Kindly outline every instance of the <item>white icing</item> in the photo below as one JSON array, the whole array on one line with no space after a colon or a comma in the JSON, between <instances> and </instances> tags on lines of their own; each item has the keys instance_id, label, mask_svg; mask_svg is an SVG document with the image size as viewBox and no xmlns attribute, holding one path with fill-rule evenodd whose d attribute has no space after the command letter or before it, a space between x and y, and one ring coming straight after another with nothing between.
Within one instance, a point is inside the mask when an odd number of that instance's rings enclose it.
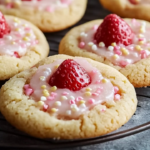
<instances>
[{"instance_id":1,"label":"white icing","mask_svg":"<svg viewBox=\"0 0 150 150\"><path fill-rule=\"evenodd\" d=\"M40 66L37 71L31 79L30 82L30 86L34 91L35 92L31 95L34 100L38 102L43 95L43 90L41 87L42 85L46 85L46 90L50 91L50 95L55 95L53 100L46 100L46 102L44 97L44 99L45 105L49 105L47 112L52 113L52 109L57 111L53 114L59 117L76 118L77 118L82 114L89 110L94 106L101 103L111 100L111 101L114 100L114 87L110 81L110 80L106 79L105 78L106 82L102 82L103 80L104 78L100 72L85 60L83 59L75 59L88 73L91 77L92 81L91 84L84 88L78 91L71 91L68 89L56 89L56 91L51 91L51 87L48 83L51 76L56 70L56 66L62 63L64 61L62 60L58 60L51 64ZM51 72L49 72L49 76L45 76L45 81L40 80L40 77L45 75L44 74L45 70L50 70L47 68L50 68ZM86 96L89 95L85 92L90 92L92 96ZM97 96L92 94L94 93L99 93ZM82 97L85 102L81 103ZM93 103L92 105L89 101L90 99ZM71 103L73 104L71 106L70 102ZM97 82L97 81L101 81L101 82ZM79 100L78 102L76 101Z\"/></svg>"},{"instance_id":2,"label":"white icing","mask_svg":"<svg viewBox=\"0 0 150 150\"><path fill-rule=\"evenodd\" d=\"M145 25L147 24L144 21L143 23L139 22L134 19L133 20L128 22L135 35L133 39L133 44L129 45L130 46L125 46L121 44L119 44L116 46L109 46L107 49L105 46L102 40L101 43L99 45L95 43L94 38L94 36L96 32L96 25L91 29L85 32L86 33L81 33L80 37L79 42L79 47L83 49L97 54L98 55L108 59L109 60L115 65L118 65L124 67L127 65L122 65L123 63L127 64L131 64L135 63L144 58L148 57L150 54L150 27ZM97 45L97 49L96 50L92 48L93 43L96 47ZM115 52L119 50L122 54L120 56L117 52ZM146 55L147 56L143 56L143 51ZM83 47L80 43L84 43L84 45ZM137 44L139 48L140 46L140 50L138 50L137 46ZM141 41L144 43L141 43L140 39L144 39ZM125 49L126 53L122 52L125 51L122 49ZM86 34L86 36L81 36L84 34ZM116 50L117 47L118 49L118 50ZM91 43L92 41L92 44Z\"/></svg>"},{"instance_id":3,"label":"white icing","mask_svg":"<svg viewBox=\"0 0 150 150\"><path fill-rule=\"evenodd\" d=\"M25 21L23 21L14 17L14 19L7 18L6 20L11 29L11 31L10 33L3 36L3 38L0 38L0 55L7 55L14 56L14 52L16 52L21 56L25 55L28 50L33 46L39 42L36 39L36 37L32 29L31 29L29 24Z\"/></svg>"}]
</instances>

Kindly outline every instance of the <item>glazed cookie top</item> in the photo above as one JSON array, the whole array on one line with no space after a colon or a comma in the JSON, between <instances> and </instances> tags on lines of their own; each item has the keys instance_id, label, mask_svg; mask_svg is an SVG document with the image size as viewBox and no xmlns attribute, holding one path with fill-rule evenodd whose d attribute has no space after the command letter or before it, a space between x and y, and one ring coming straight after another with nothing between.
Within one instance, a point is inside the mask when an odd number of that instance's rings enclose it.
<instances>
[{"instance_id":1,"label":"glazed cookie top","mask_svg":"<svg viewBox=\"0 0 150 150\"><path fill-rule=\"evenodd\" d=\"M38 40L37 40L35 35L29 24L25 21L14 17L15 18L9 18L9 17L5 20L4 16L0 13L0 17L2 21L0 22L1 26L4 25L4 28L1 28L0 27L1 32L0 39L0 55L6 55L13 56L18 58L21 57L26 54L27 50L32 47L38 43Z\"/></svg>"},{"instance_id":2,"label":"glazed cookie top","mask_svg":"<svg viewBox=\"0 0 150 150\"><path fill-rule=\"evenodd\" d=\"M72 2L74 0L8 0L10 1L6 0L0 0L0 4L3 5L4 5L8 8L17 8L22 6L25 7L29 8L33 9L32 8L43 11L52 12L56 10L56 9L68 7Z\"/></svg>"},{"instance_id":3,"label":"glazed cookie top","mask_svg":"<svg viewBox=\"0 0 150 150\"><path fill-rule=\"evenodd\" d=\"M104 77L98 70L85 60L80 58L73 59L68 59L64 60L64 61L60 59L56 61L51 64L40 66L32 78L31 77L30 83L24 86L24 90L25 94L29 96L36 101L37 107L59 118L64 119L78 119L81 114L85 113L93 107L98 104L104 103L108 101L116 101L120 100L121 96L121 92L120 92L118 87L113 85L110 80ZM106 107L99 111L105 111Z\"/></svg>"},{"instance_id":4,"label":"glazed cookie top","mask_svg":"<svg viewBox=\"0 0 150 150\"><path fill-rule=\"evenodd\" d=\"M124 67L130 64L136 63L142 59L147 58L150 54L150 34L149 36L150 28L145 21L139 21L134 19L130 20L123 20L119 17L117 15L111 14L112 15L108 15L100 25L96 24L90 29L84 32L81 32L79 39L79 48L89 51L108 59L111 62L115 65L122 67Z\"/></svg>"}]
</instances>

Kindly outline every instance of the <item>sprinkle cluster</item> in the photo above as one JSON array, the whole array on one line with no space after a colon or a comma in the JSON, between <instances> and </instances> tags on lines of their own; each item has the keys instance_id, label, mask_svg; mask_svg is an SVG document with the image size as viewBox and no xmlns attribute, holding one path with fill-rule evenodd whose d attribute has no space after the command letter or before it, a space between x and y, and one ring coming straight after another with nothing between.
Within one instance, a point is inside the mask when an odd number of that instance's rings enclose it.
<instances>
[{"instance_id":1,"label":"sprinkle cluster","mask_svg":"<svg viewBox=\"0 0 150 150\"><path fill-rule=\"evenodd\" d=\"M117 86L113 86L109 80L101 76L101 75L97 69L93 68L92 67L90 72L89 72L92 77L92 83L87 87L86 87L79 91L75 92L71 91L67 89L60 89L55 86L51 87L47 82L48 81L51 74L56 70L56 66L59 66L55 64L53 67L47 67L46 65L46 69L43 65L33 77L31 80L30 85L25 85L24 88L25 94L30 96L37 101L37 106L44 111L46 111L54 115L58 115L63 117L76 118L80 116L81 114L90 109L94 106L108 100L107 97L109 97L109 99L117 101L121 99L121 97L119 89ZM103 112L107 109L104 107L99 111ZM28 88L33 92L27 92L26 87L30 87ZM37 84L36 86L33 84ZM30 88L33 87L34 85L34 88Z\"/></svg>"},{"instance_id":2,"label":"sprinkle cluster","mask_svg":"<svg viewBox=\"0 0 150 150\"><path fill-rule=\"evenodd\" d=\"M118 65L122 67L125 67L126 65L134 63L142 59L143 59L147 58L150 54L150 37L148 33L149 29L150 30L147 26L146 28L146 22L139 22L134 19L130 22L130 25L135 34L133 42L134 42L132 45L126 46L119 44L117 45L115 42L110 45L111 46L105 47L105 42L104 44L102 40L98 45L94 40L94 34L95 34L98 27L99 26L95 25L90 30L86 32L82 32L80 35L79 46L80 49L85 49L106 58L111 61L114 65Z\"/></svg>"},{"instance_id":3,"label":"sprinkle cluster","mask_svg":"<svg viewBox=\"0 0 150 150\"><path fill-rule=\"evenodd\" d=\"M7 22L9 25L11 29L11 32L9 34L5 35L4 36L4 37L0 39L0 55L8 55L13 56L18 58L24 55L26 55L25 54L29 48L35 46L37 43L38 45L38 40L37 40L35 35L33 31L29 25L26 21L21 21L23 20L14 17L13 19L11 18L6 18Z\"/></svg>"},{"instance_id":4,"label":"sprinkle cluster","mask_svg":"<svg viewBox=\"0 0 150 150\"><path fill-rule=\"evenodd\" d=\"M54 12L56 8L57 9L63 7L68 7L66 6L70 5L73 0L30 0L26 1L20 0L0 0L0 4L4 5L8 8L17 8L21 6L26 7L33 8L44 11L50 12Z\"/></svg>"}]
</instances>

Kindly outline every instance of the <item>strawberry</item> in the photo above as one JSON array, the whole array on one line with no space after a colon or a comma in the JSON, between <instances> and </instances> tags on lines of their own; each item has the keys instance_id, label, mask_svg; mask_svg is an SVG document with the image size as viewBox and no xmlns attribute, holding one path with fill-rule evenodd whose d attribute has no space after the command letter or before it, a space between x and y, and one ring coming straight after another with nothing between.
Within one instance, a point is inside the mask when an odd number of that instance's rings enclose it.
<instances>
[{"instance_id":1,"label":"strawberry","mask_svg":"<svg viewBox=\"0 0 150 150\"><path fill-rule=\"evenodd\" d=\"M141 1L139 0L140 1L135 0L128 0L133 4L137 4Z\"/></svg>"},{"instance_id":2,"label":"strawberry","mask_svg":"<svg viewBox=\"0 0 150 150\"><path fill-rule=\"evenodd\" d=\"M96 41L98 45L100 42L104 42L106 47L110 46L111 44L115 42L117 44L122 44L126 46L132 44L132 41L134 33L133 32L128 24L122 19L118 16L114 14L109 14L111 15L106 16L104 20L98 28L95 34L94 38Z\"/></svg>"},{"instance_id":3,"label":"strawberry","mask_svg":"<svg viewBox=\"0 0 150 150\"><path fill-rule=\"evenodd\" d=\"M10 33L10 31L11 31L9 26L6 21L5 18L1 12L0 13L0 38L3 38L4 35Z\"/></svg>"},{"instance_id":4,"label":"strawberry","mask_svg":"<svg viewBox=\"0 0 150 150\"><path fill-rule=\"evenodd\" d=\"M66 88L72 91L77 91L83 88L84 87L88 86L91 82L91 78L85 70L85 69L80 66L77 62L71 59L66 59L68 60L63 61L54 74L50 77L49 84L52 86L57 86L59 88Z\"/></svg>"}]
</instances>

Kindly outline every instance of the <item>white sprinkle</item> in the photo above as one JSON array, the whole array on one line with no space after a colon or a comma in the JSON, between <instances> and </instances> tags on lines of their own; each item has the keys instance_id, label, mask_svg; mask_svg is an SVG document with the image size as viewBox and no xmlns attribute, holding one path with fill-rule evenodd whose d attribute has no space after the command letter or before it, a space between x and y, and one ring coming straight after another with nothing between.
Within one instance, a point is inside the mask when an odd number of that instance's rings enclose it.
<instances>
[{"instance_id":1,"label":"white sprinkle","mask_svg":"<svg viewBox=\"0 0 150 150\"><path fill-rule=\"evenodd\" d=\"M71 115L71 110L67 110L66 113L67 115Z\"/></svg>"},{"instance_id":2,"label":"white sprinkle","mask_svg":"<svg viewBox=\"0 0 150 150\"><path fill-rule=\"evenodd\" d=\"M90 47L94 45L94 43L93 42L89 42L88 45L89 47L90 45Z\"/></svg>"},{"instance_id":3,"label":"white sprinkle","mask_svg":"<svg viewBox=\"0 0 150 150\"><path fill-rule=\"evenodd\" d=\"M69 99L65 96L61 96L61 100L66 100Z\"/></svg>"},{"instance_id":4,"label":"white sprinkle","mask_svg":"<svg viewBox=\"0 0 150 150\"><path fill-rule=\"evenodd\" d=\"M25 43L29 46L32 44L30 43Z\"/></svg>"},{"instance_id":5,"label":"white sprinkle","mask_svg":"<svg viewBox=\"0 0 150 150\"><path fill-rule=\"evenodd\" d=\"M105 47L105 44L102 42L100 42L99 45L99 47Z\"/></svg>"},{"instance_id":6,"label":"white sprinkle","mask_svg":"<svg viewBox=\"0 0 150 150\"><path fill-rule=\"evenodd\" d=\"M146 27L144 26L146 26L146 22L144 20L142 23L142 26Z\"/></svg>"},{"instance_id":7,"label":"white sprinkle","mask_svg":"<svg viewBox=\"0 0 150 150\"><path fill-rule=\"evenodd\" d=\"M40 100L42 101L46 101L48 99L44 96L43 97L42 95Z\"/></svg>"},{"instance_id":8,"label":"white sprinkle","mask_svg":"<svg viewBox=\"0 0 150 150\"><path fill-rule=\"evenodd\" d=\"M49 72L50 73L51 73L51 69L49 68L44 69Z\"/></svg>"},{"instance_id":9,"label":"white sprinkle","mask_svg":"<svg viewBox=\"0 0 150 150\"><path fill-rule=\"evenodd\" d=\"M44 76L49 76L51 74L47 71L44 71Z\"/></svg>"},{"instance_id":10,"label":"white sprinkle","mask_svg":"<svg viewBox=\"0 0 150 150\"><path fill-rule=\"evenodd\" d=\"M72 100L75 100L75 97L74 96L70 96L71 101Z\"/></svg>"},{"instance_id":11,"label":"white sprinkle","mask_svg":"<svg viewBox=\"0 0 150 150\"><path fill-rule=\"evenodd\" d=\"M72 104L71 107L72 111L76 112L80 110L79 109L76 104Z\"/></svg>"},{"instance_id":12,"label":"white sprinkle","mask_svg":"<svg viewBox=\"0 0 150 150\"><path fill-rule=\"evenodd\" d=\"M109 46L108 49L109 51L113 51L114 49L114 47L113 46Z\"/></svg>"},{"instance_id":13,"label":"white sprinkle","mask_svg":"<svg viewBox=\"0 0 150 150\"><path fill-rule=\"evenodd\" d=\"M60 5L61 4L60 1L56 1L56 5Z\"/></svg>"},{"instance_id":14,"label":"white sprinkle","mask_svg":"<svg viewBox=\"0 0 150 150\"><path fill-rule=\"evenodd\" d=\"M72 108L74 108L78 106L76 104L72 104L71 107Z\"/></svg>"},{"instance_id":15,"label":"white sprinkle","mask_svg":"<svg viewBox=\"0 0 150 150\"><path fill-rule=\"evenodd\" d=\"M16 23L13 23L16 28L18 25L18 23L14 22Z\"/></svg>"},{"instance_id":16,"label":"white sprinkle","mask_svg":"<svg viewBox=\"0 0 150 150\"><path fill-rule=\"evenodd\" d=\"M86 108L86 105L84 103L80 105L81 106L79 107Z\"/></svg>"},{"instance_id":17,"label":"white sprinkle","mask_svg":"<svg viewBox=\"0 0 150 150\"><path fill-rule=\"evenodd\" d=\"M138 53L134 53L134 56L137 57L139 56Z\"/></svg>"},{"instance_id":18,"label":"white sprinkle","mask_svg":"<svg viewBox=\"0 0 150 150\"><path fill-rule=\"evenodd\" d=\"M12 40L12 36L6 36L4 37L8 40Z\"/></svg>"},{"instance_id":19,"label":"white sprinkle","mask_svg":"<svg viewBox=\"0 0 150 150\"><path fill-rule=\"evenodd\" d=\"M80 35L80 37L86 37L88 35L84 32L83 31Z\"/></svg>"},{"instance_id":20,"label":"white sprinkle","mask_svg":"<svg viewBox=\"0 0 150 150\"><path fill-rule=\"evenodd\" d=\"M61 102L60 101L56 101L55 104L57 106L61 106Z\"/></svg>"},{"instance_id":21,"label":"white sprinkle","mask_svg":"<svg viewBox=\"0 0 150 150\"><path fill-rule=\"evenodd\" d=\"M41 81L45 81L46 80L45 76L41 76L40 79Z\"/></svg>"},{"instance_id":22,"label":"white sprinkle","mask_svg":"<svg viewBox=\"0 0 150 150\"><path fill-rule=\"evenodd\" d=\"M96 44L92 45L92 50L96 51L97 50L97 46L95 45Z\"/></svg>"}]
</instances>

